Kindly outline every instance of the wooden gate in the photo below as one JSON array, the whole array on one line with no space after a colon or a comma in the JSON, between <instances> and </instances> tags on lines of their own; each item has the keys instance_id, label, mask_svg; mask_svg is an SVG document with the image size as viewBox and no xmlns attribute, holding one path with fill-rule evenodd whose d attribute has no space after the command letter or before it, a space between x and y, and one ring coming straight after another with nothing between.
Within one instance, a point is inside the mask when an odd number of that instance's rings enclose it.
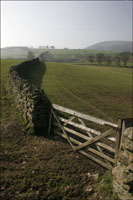
<instances>
[{"instance_id":1,"label":"wooden gate","mask_svg":"<svg viewBox=\"0 0 133 200\"><path fill-rule=\"evenodd\" d=\"M119 121L118 125L98 118L93 117L89 115L78 112L74 110L70 109L54 104L53 103L51 111L50 124L53 120L54 127L55 125L54 132L60 136L61 136L66 139L71 146L74 151L77 151L92 160L104 167L108 169L112 169L113 168L116 161L116 157L120 147L121 136L122 130L121 121ZM91 127L97 127L98 131ZM90 126L90 127L87 126L88 122L89 120ZM49 127L49 131L50 133L50 128L51 124ZM63 113L63 115L60 114Z\"/></svg>"}]
</instances>

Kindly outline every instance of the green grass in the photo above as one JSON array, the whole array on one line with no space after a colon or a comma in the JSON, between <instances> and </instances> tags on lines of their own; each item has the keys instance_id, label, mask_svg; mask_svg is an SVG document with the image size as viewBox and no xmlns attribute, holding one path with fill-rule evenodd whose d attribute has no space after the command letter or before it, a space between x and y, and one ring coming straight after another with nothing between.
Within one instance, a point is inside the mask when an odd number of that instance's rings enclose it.
<instances>
[{"instance_id":1,"label":"green grass","mask_svg":"<svg viewBox=\"0 0 133 200\"><path fill-rule=\"evenodd\" d=\"M2 60L1 63L1 119L8 122L8 120L9 120L11 116L17 116L17 118L22 124L22 118L18 113L16 110L16 109L13 97L12 96L9 91L8 78L8 72L11 66L17 65L18 64L22 62L22 60Z\"/></svg>"},{"instance_id":2,"label":"green grass","mask_svg":"<svg viewBox=\"0 0 133 200\"><path fill-rule=\"evenodd\" d=\"M68 64L56 63L46 63L46 69L47 67L46 73L42 81L42 87L48 96L52 103L54 103L74 109L81 112L93 115L97 117L100 117L106 120L110 120L116 123L119 118L123 118L132 117L132 69L120 68L107 67L93 66L80 66Z\"/></svg>"},{"instance_id":3,"label":"green grass","mask_svg":"<svg viewBox=\"0 0 133 200\"><path fill-rule=\"evenodd\" d=\"M106 200L119 200L118 196L114 193L113 188L113 180L111 172L108 171L103 174L105 175L100 176L98 180L97 181L97 186L99 190L103 195L105 198L106 196Z\"/></svg>"},{"instance_id":4,"label":"green grass","mask_svg":"<svg viewBox=\"0 0 133 200\"><path fill-rule=\"evenodd\" d=\"M46 63L46 70L45 74L42 80L42 72L41 68L38 68L38 74L36 70L30 74L29 78L32 83L35 81L37 83L38 78L39 82L52 103L54 103L74 109L81 112L85 113L108 120L115 122L120 118L125 118L132 117L132 69L122 68L105 67L95 66L81 66L69 64L57 63ZM8 88L8 71L12 65L16 65L23 60L1 60L1 75L2 103L7 102L10 94L7 94ZM3 115L6 114L6 109L9 109L4 107L5 111L3 109ZM39 74L41 71L41 75Z\"/></svg>"}]
</instances>

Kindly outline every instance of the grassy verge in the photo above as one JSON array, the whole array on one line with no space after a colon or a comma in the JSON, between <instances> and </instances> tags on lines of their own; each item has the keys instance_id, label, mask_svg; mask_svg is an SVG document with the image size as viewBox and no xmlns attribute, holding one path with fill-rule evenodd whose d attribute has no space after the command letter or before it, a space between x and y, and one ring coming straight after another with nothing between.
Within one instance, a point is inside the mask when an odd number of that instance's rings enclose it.
<instances>
[{"instance_id":1,"label":"grassy verge","mask_svg":"<svg viewBox=\"0 0 133 200\"><path fill-rule=\"evenodd\" d=\"M119 200L118 196L114 193L113 188L113 181L111 172L108 171L103 174L105 175L100 176L97 181L97 186L98 190L102 193L106 200Z\"/></svg>"},{"instance_id":2,"label":"grassy verge","mask_svg":"<svg viewBox=\"0 0 133 200\"><path fill-rule=\"evenodd\" d=\"M21 115L17 112L14 100L9 90L8 79L8 72L11 66L16 65L22 62L22 60L16 60L18 61L10 60L2 60L1 63L1 118L2 122L5 121L5 123L8 123L12 117L17 119L19 123L23 124L23 120Z\"/></svg>"}]
</instances>

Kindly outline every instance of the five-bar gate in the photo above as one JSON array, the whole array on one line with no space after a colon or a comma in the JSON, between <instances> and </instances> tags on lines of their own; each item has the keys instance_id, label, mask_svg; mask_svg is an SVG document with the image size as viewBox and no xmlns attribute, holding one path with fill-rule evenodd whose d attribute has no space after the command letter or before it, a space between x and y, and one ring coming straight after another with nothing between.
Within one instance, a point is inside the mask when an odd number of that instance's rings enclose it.
<instances>
[{"instance_id":1,"label":"five-bar gate","mask_svg":"<svg viewBox=\"0 0 133 200\"><path fill-rule=\"evenodd\" d=\"M52 104L49 131L50 133L51 122L53 121L55 128L54 127L54 132L60 136L61 136L66 139L71 146L74 151L78 151L79 152L85 156L99 164L108 169L112 169L114 166L116 161L116 157L120 147L121 135L122 131L121 121L120 121L116 124L85 114L78 112L74 110L70 109L54 104ZM101 131L93 129L96 127ZM88 127L88 120L90 124L90 127ZM61 115L59 114L64 113Z\"/></svg>"}]
</instances>

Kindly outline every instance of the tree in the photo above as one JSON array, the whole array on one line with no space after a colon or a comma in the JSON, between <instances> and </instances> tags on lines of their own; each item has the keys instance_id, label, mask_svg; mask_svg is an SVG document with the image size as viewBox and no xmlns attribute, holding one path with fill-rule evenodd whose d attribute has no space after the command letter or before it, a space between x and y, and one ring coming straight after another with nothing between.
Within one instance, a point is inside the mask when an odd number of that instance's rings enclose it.
<instances>
[{"instance_id":1,"label":"tree","mask_svg":"<svg viewBox=\"0 0 133 200\"><path fill-rule=\"evenodd\" d=\"M106 58L107 64L110 65L112 64L112 57L109 55L107 55Z\"/></svg>"},{"instance_id":2,"label":"tree","mask_svg":"<svg viewBox=\"0 0 133 200\"><path fill-rule=\"evenodd\" d=\"M95 57L94 56L90 54L88 57L88 60L91 64L94 63L94 59Z\"/></svg>"},{"instance_id":3,"label":"tree","mask_svg":"<svg viewBox=\"0 0 133 200\"><path fill-rule=\"evenodd\" d=\"M55 49L55 46L50 46L51 49Z\"/></svg>"},{"instance_id":4,"label":"tree","mask_svg":"<svg viewBox=\"0 0 133 200\"><path fill-rule=\"evenodd\" d=\"M120 66L121 58L119 54L115 56L115 62L118 67Z\"/></svg>"},{"instance_id":5,"label":"tree","mask_svg":"<svg viewBox=\"0 0 133 200\"><path fill-rule=\"evenodd\" d=\"M123 52L121 53L120 54L121 60L123 61L123 65L126 66L128 61L131 54L130 52Z\"/></svg>"},{"instance_id":6,"label":"tree","mask_svg":"<svg viewBox=\"0 0 133 200\"><path fill-rule=\"evenodd\" d=\"M35 58L35 56L33 52L31 51L29 51L27 55L27 60L31 60Z\"/></svg>"},{"instance_id":7,"label":"tree","mask_svg":"<svg viewBox=\"0 0 133 200\"><path fill-rule=\"evenodd\" d=\"M98 53L96 56L96 60L97 60L99 65L103 64L102 63L105 59L105 55L102 53Z\"/></svg>"},{"instance_id":8,"label":"tree","mask_svg":"<svg viewBox=\"0 0 133 200\"><path fill-rule=\"evenodd\" d=\"M52 57L51 53L47 51L46 52L42 52L39 57L41 61L49 61Z\"/></svg>"}]
</instances>

